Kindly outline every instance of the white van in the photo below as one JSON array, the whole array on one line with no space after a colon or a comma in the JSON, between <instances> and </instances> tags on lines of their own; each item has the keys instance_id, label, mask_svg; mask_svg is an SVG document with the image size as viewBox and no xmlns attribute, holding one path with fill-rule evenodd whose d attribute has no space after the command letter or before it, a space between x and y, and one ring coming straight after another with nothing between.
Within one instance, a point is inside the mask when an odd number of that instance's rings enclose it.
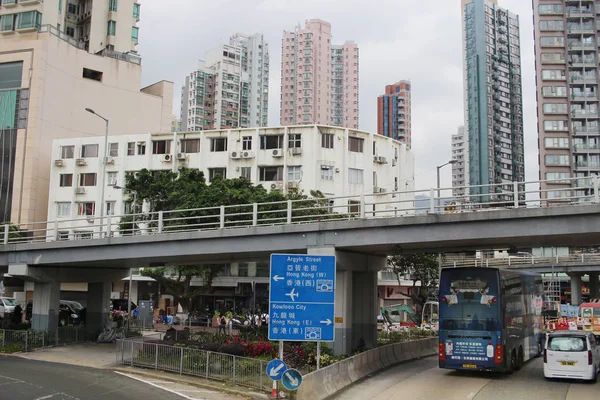
<instances>
[{"instance_id":1,"label":"white van","mask_svg":"<svg viewBox=\"0 0 600 400\"><path fill-rule=\"evenodd\" d=\"M576 331L571 330L569 331L556 331L548 334L546 340L544 352L544 377L547 379L555 378L578 379L596 381L600 367L600 346L592 332Z\"/></svg>"},{"instance_id":2,"label":"white van","mask_svg":"<svg viewBox=\"0 0 600 400\"><path fill-rule=\"evenodd\" d=\"M0 318L4 318L13 313L15 308L18 303L16 299L7 297L0 297Z\"/></svg>"}]
</instances>

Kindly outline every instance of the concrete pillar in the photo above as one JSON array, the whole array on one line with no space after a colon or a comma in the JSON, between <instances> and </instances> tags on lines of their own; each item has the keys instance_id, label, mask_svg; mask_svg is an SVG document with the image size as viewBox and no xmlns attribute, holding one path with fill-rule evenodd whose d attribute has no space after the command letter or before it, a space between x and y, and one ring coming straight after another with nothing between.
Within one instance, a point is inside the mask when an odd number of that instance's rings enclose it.
<instances>
[{"instance_id":1,"label":"concrete pillar","mask_svg":"<svg viewBox=\"0 0 600 400\"><path fill-rule=\"evenodd\" d=\"M353 273L350 271L336 271L335 317L339 322L335 322L335 341L333 344L334 355L351 354L352 350L352 337L353 315L352 311L353 305Z\"/></svg>"},{"instance_id":2,"label":"concrete pillar","mask_svg":"<svg viewBox=\"0 0 600 400\"><path fill-rule=\"evenodd\" d=\"M590 297L591 299L598 298L600 297L600 293L599 292L600 290L599 277L597 273L591 273L587 276L589 276L589 283Z\"/></svg>"},{"instance_id":3,"label":"concrete pillar","mask_svg":"<svg viewBox=\"0 0 600 400\"><path fill-rule=\"evenodd\" d=\"M86 314L86 323L87 331L95 335L99 334L109 317L110 305L111 283L88 283L88 300Z\"/></svg>"},{"instance_id":4,"label":"concrete pillar","mask_svg":"<svg viewBox=\"0 0 600 400\"><path fill-rule=\"evenodd\" d=\"M582 290L582 281L580 273L569 273L570 280L571 286L571 304L577 306L581 304Z\"/></svg>"},{"instance_id":5,"label":"concrete pillar","mask_svg":"<svg viewBox=\"0 0 600 400\"><path fill-rule=\"evenodd\" d=\"M377 284L378 280L376 271L368 271L366 272L353 272L352 280L353 286L352 307L353 305L352 318L352 349L357 349L361 344L368 348L374 348L377 344Z\"/></svg>"},{"instance_id":6,"label":"concrete pillar","mask_svg":"<svg viewBox=\"0 0 600 400\"><path fill-rule=\"evenodd\" d=\"M32 312L32 330L52 332L56 330L58 326L58 322L60 302L60 282L53 281L49 283L35 283Z\"/></svg>"}]
</instances>

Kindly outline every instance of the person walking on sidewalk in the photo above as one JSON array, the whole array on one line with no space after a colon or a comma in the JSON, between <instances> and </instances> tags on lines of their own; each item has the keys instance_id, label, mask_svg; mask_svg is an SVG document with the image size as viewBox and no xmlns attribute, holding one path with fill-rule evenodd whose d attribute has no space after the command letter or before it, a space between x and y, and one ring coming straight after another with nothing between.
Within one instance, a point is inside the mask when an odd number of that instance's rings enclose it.
<instances>
[{"instance_id":1,"label":"person walking on sidewalk","mask_svg":"<svg viewBox=\"0 0 600 400\"><path fill-rule=\"evenodd\" d=\"M220 332L222 331L225 336L226 332L226 320L224 315L221 315L219 322L218 334L222 333Z\"/></svg>"}]
</instances>

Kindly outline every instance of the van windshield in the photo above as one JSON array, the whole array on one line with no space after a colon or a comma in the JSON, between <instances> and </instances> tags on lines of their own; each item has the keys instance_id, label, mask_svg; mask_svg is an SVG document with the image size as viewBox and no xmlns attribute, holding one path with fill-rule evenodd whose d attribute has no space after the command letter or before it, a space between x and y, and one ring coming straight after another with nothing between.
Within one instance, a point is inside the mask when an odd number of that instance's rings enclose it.
<instances>
[{"instance_id":1,"label":"van windshield","mask_svg":"<svg viewBox=\"0 0 600 400\"><path fill-rule=\"evenodd\" d=\"M18 302L15 300L17 299L9 298L3 298L2 301L6 307L7 306L13 307L18 305Z\"/></svg>"},{"instance_id":2,"label":"van windshield","mask_svg":"<svg viewBox=\"0 0 600 400\"><path fill-rule=\"evenodd\" d=\"M579 352L586 351L587 349L585 337L578 336L574 337L550 337L548 345L548 349L553 351L574 352Z\"/></svg>"}]
</instances>

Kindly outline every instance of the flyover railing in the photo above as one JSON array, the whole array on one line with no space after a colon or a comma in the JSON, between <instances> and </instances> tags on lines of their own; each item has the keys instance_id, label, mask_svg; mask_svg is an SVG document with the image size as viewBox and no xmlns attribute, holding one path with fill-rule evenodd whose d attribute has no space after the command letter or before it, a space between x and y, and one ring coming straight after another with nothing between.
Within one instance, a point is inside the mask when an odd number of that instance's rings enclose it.
<instances>
[{"instance_id":1,"label":"flyover railing","mask_svg":"<svg viewBox=\"0 0 600 400\"><path fill-rule=\"evenodd\" d=\"M399 191L394 188L376 187L367 193L319 198L307 198L265 203L258 203L187 209L143 212L139 213L98 217L94 215L83 215L73 219L64 218L48 221L0 226L0 244L25 243L70 240L86 240L120 236L165 234L194 231L227 229L262 226L300 224L340 220L409 217L431 214L473 213L496 210L555 207L575 207L582 204L600 204L599 179L594 176L589 178L574 178L546 181L521 182L436 189ZM90 210L81 209L82 214Z\"/></svg>"},{"instance_id":2,"label":"flyover railing","mask_svg":"<svg viewBox=\"0 0 600 400\"><path fill-rule=\"evenodd\" d=\"M496 257L483 258L473 257L459 257L445 256L442 261L442 267L463 267L470 266L479 267L522 266L526 267L531 266L545 266L552 265L557 266L570 265L593 264L600 265L600 254L588 253L580 253L582 254L563 255L559 255L547 257L537 256L518 256Z\"/></svg>"}]
</instances>

